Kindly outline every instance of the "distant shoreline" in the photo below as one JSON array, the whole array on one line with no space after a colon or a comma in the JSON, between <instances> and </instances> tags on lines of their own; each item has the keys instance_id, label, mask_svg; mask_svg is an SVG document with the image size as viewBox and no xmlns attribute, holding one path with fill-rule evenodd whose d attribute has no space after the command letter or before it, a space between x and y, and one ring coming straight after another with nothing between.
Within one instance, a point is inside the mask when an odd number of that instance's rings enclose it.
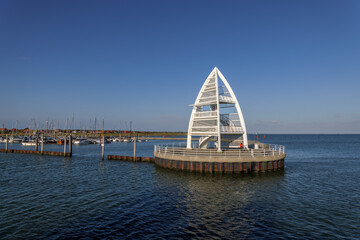
<instances>
[{"instance_id":1,"label":"distant shoreline","mask_svg":"<svg viewBox=\"0 0 360 240\"><path fill-rule=\"evenodd\" d=\"M3 131L0 130L0 136L9 135L16 135L21 136L30 135L37 134L46 133L49 135L61 135L65 134L67 135L71 134L76 136L80 136L85 134L90 135L101 135L103 134L102 130L58 130L37 130L21 129L13 130L7 129ZM187 136L187 132L158 131L130 131L108 130L104 130L104 135L108 137L117 136L129 137L130 136L139 136L143 137L160 136L168 137L179 136ZM360 133L248 133L248 135L257 135L260 137L264 135L324 135L359 135Z\"/></svg>"}]
</instances>

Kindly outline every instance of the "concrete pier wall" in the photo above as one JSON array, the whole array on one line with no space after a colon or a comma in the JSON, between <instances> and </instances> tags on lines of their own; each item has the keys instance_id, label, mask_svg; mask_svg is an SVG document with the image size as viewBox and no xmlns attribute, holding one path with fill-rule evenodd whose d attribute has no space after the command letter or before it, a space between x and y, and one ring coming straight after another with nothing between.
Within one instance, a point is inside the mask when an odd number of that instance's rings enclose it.
<instances>
[{"instance_id":1,"label":"concrete pier wall","mask_svg":"<svg viewBox=\"0 0 360 240\"><path fill-rule=\"evenodd\" d=\"M279 170L284 169L284 158L275 160L264 161L240 162L214 162L204 161L200 162L176 160L155 157L155 164L162 167L170 169L182 170L186 171L208 173L243 173L266 172Z\"/></svg>"},{"instance_id":2,"label":"concrete pier wall","mask_svg":"<svg viewBox=\"0 0 360 240\"><path fill-rule=\"evenodd\" d=\"M184 155L159 152L154 151L155 160L155 164L168 169L178 169L187 171L217 173L241 173L264 172L280 170L284 168L284 160L287 154L283 153L277 155L273 155L236 157L231 157L219 154L215 157L200 155L202 154L194 155L187 155L185 152Z\"/></svg>"}]
</instances>

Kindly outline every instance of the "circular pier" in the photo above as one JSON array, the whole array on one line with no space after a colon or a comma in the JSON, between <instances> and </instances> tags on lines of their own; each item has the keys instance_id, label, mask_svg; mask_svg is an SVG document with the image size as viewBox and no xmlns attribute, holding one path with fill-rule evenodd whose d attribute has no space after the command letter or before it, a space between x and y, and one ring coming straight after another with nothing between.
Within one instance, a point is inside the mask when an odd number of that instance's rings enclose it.
<instances>
[{"instance_id":1,"label":"circular pier","mask_svg":"<svg viewBox=\"0 0 360 240\"><path fill-rule=\"evenodd\" d=\"M254 149L227 149L220 152L214 149L202 149L196 148L192 149L188 149L184 147L177 147L161 145L156 145L154 149L155 164L165 168L172 169L196 172L209 173L253 173L266 172L280 170L284 168L284 159L286 156L285 151L283 146L276 145L272 146L268 144L266 148Z\"/></svg>"}]
</instances>

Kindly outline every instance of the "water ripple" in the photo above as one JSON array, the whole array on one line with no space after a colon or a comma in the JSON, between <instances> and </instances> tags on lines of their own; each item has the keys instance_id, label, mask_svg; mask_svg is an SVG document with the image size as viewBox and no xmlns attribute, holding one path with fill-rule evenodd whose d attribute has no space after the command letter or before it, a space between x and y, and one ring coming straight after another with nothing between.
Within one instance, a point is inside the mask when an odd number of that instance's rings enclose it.
<instances>
[{"instance_id":1,"label":"water ripple","mask_svg":"<svg viewBox=\"0 0 360 240\"><path fill-rule=\"evenodd\" d=\"M288 153L285 171L263 174L237 175L220 175L189 173L164 169L148 164L114 161L99 161L99 148L92 146L76 147L73 159L50 157L0 153L0 239L153 239L289 239L293 238L308 239L356 239L360 234L360 190L357 186L360 181L360 135L351 136L337 135L331 139L327 136L272 135L267 140L286 145ZM107 153L131 155L131 146L117 143L107 147ZM153 143L139 143L139 155L151 156ZM332 146L335 142L338 147L335 151Z\"/></svg>"}]
</instances>

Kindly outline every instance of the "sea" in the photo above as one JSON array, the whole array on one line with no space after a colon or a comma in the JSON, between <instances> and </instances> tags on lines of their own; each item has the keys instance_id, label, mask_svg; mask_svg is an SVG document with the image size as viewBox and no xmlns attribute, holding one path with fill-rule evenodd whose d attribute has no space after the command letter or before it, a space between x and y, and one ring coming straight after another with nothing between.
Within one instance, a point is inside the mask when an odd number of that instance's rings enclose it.
<instances>
[{"instance_id":1,"label":"sea","mask_svg":"<svg viewBox=\"0 0 360 240\"><path fill-rule=\"evenodd\" d=\"M0 153L0 239L360 239L360 135L271 134L261 137L261 142L284 145L286 149L285 169L277 172L246 174L206 174L185 172L160 168L152 163L130 162L115 160L101 160L101 149L99 145L73 146L73 157L69 158L8 153ZM172 144L185 143L178 140L168 139L137 143L137 156L152 157L155 144ZM111 143L105 145L105 154L124 155L132 156L133 152L133 143ZM63 151L63 147L56 145L45 145L45 151ZM23 147L19 144L9 144L9 148L21 148L31 150L35 147ZM0 148L5 148L4 144L0 144ZM248 139L255 139L252 134Z\"/></svg>"}]
</instances>

